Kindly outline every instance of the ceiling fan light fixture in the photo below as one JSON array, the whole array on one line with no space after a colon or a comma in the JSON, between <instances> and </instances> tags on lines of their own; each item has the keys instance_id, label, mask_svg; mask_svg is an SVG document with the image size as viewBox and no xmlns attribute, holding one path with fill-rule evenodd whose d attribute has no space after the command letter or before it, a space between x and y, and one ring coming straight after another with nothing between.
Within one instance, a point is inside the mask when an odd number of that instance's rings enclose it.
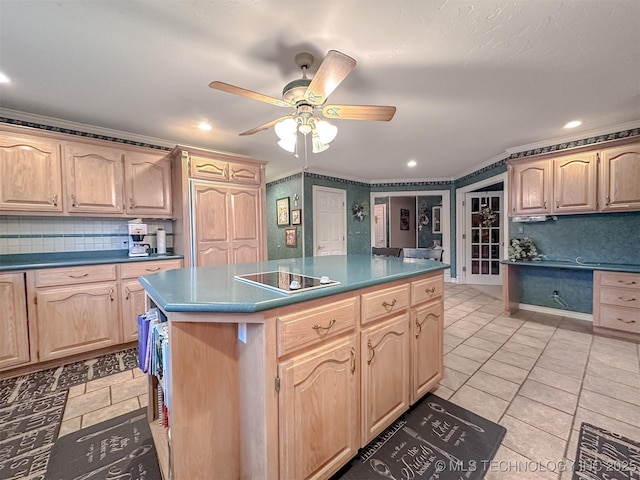
<instances>
[{"instance_id":1,"label":"ceiling fan light fixture","mask_svg":"<svg viewBox=\"0 0 640 480\"><path fill-rule=\"evenodd\" d=\"M319 139L322 143L327 145L333 141L337 135L338 130L337 127L324 120L318 120L315 125Z\"/></svg>"},{"instance_id":2,"label":"ceiling fan light fixture","mask_svg":"<svg viewBox=\"0 0 640 480\"><path fill-rule=\"evenodd\" d=\"M277 136L282 140L289 140L292 136L295 142L295 136L297 127L297 123L295 119L291 117L276 123L274 129Z\"/></svg>"},{"instance_id":3,"label":"ceiling fan light fixture","mask_svg":"<svg viewBox=\"0 0 640 480\"><path fill-rule=\"evenodd\" d=\"M318 133L314 132L312 136L312 152L315 153L319 153L324 151L328 149L329 145L322 142Z\"/></svg>"},{"instance_id":4,"label":"ceiling fan light fixture","mask_svg":"<svg viewBox=\"0 0 640 480\"><path fill-rule=\"evenodd\" d=\"M297 140L295 135L288 138L281 139L278 143L279 146L283 149L294 154L296 146L296 142Z\"/></svg>"}]
</instances>

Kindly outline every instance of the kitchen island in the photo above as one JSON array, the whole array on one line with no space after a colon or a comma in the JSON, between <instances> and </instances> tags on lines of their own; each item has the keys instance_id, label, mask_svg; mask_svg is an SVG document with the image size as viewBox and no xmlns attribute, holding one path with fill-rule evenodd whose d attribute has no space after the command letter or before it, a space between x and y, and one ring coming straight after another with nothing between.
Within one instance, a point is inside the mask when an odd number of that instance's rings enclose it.
<instances>
[{"instance_id":1,"label":"kitchen island","mask_svg":"<svg viewBox=\"0 0 640 480\"><path fill-rule=\"evenodd\" d=\"M176 270L140 277L150 306L157 306L169 324L169 432L151 422L163 476L175 480L207 478L226 479L281 479L328 478L356 455L358 451L438 383L442 375L443 303L443 271L450 266L437 261L365 256L328 256ZM296 281L303 285L305 275L339 283L288 293L278 291ZM265 288L235 277L260 272L276 272L277 286ZM157 416L152 383L149 405L150 421Z\"/></svg>"}]
</instances>

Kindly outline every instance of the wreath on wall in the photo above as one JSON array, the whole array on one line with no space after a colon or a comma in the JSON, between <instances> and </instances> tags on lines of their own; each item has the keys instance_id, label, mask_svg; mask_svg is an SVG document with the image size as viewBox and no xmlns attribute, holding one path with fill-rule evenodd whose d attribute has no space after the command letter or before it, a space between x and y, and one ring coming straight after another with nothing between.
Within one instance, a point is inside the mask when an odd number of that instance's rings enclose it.
<instances>
[{"instance_id":1,"label":"wreath on wall","mask_svg":"<svg viewBox=\"0 0 640 480\"><path fill-rule=\"evenodd\" d=\"M366 215L366 211L364 205L360 204L356 202L356 203L353 204L352 209L354 220L360 221L364 221Z\"/></svg>"}]
</instances>

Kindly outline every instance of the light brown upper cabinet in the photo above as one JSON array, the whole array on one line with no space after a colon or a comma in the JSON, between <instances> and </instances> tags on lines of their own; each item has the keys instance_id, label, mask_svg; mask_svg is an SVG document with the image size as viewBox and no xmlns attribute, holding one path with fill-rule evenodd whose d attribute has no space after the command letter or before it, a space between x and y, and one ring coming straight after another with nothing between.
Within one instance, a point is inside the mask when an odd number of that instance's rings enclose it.
<instances>
[{"instance_id":1,"label":"light brown upper cabinet","mask_svg":"<svg viewBox=\"0 0 640 480\"><path fill-rule=\"evenodd\" d=\"M125 209L127 214L138 216L170 216L172 212L171 189L171 159L164 154L151 154L136 152L127 152L125 156Z\"/></svg>"},{"instance_id":2,"label":"light brown upper cabinet","mask_svg":"<svg viewBox=\"0 0 640 480\"><path fill-rule=\"evenodd\" d=\"M605 211L615 211L640 210L640 142L623 146L605 149L600 154L600 210Z\"/></svg>"},{"instance_id":3,"label":"light brown upper cabinet","mask_svg":"<svg viewBox=\"0 0 640 480\"><path fill-rule=\"evenodd\" d=\"M510 215L551 215L640 210L640 142L627 143L607 148L584 148L570 154L558 155L546 155L542 158L520 159L510 161L508 165L510 184Z\"/></svg>"},{"instance_id":4,"label":"light brown upper cabinet","mask_svg":"<svg viewBox=\"0 0 640 480\"><path fill-rule=\"evenodd\" d=\"M123 187L123 160L126 153L122 150L80 143L65 142L62 147L66 166L65 171L67 212L72 213L109 213L113 214L124 213L124 206L122 197Z\"/></svg>"},{"instance_id":5,"label":"light brown upper cabinet","mask_svg":"<svg viewBox=\"0 0 640 480\"><path fill-rule=\"evenodd\" d=\"M62 181L62 167L59 143L53 140L31 136L0 132L0 210L20 212L24 214L30 212L46 212L59 213L63 211Z\"/></svg>"}]
</instances>

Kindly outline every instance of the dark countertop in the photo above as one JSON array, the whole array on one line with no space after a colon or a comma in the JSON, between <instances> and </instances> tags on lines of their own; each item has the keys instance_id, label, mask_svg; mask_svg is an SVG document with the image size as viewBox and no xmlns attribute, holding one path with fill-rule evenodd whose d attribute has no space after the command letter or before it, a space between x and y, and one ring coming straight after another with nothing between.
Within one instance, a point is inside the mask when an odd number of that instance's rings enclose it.
<instances>
[{"instance_id":1,"label":"dark countertop","mask_svg":"<svg viewBox=\"0 0 640 480\"><path fill-rule=\"evenodd\" d=\"M128 250L105 250L101 251L59 252L50 253L18 254L0 255L0 272L4 271L36 269L73 266L99 264L121 263L173 259L182 259L183 255L150 255L146 257L128 257Z\"/></svg>"},{"instance_id":2,"label":"dark countertop","mask_svg":"<svg viewBox=\"0 0 640 480\"><path fill-rule=\"evenodd\" d=\"M194 312L249 313L258 312L402 279L444 270L451 266L434 260L424 260L364 255L310 257L218 266L177 269L139 277L140 282L159 307L167 312ZM292 293L286 293L243 282L233 277L237 275L271 271L320 277L327 276L341 284Z\"/></svg>"},{"instance_id":3,"label":"dark countertop","mask_svg":"<svg viewBox=\"0 0 640 480\"><path fill-rule=\"evenodd\" d=\"M632 273L640 273L640 265L628 264L618 264L598 263L569 261L551 260L512 261L508 260L503 260L499 263L524 267L560 268L565 269L592 270Z\"/></svg>"}]
</instances>

